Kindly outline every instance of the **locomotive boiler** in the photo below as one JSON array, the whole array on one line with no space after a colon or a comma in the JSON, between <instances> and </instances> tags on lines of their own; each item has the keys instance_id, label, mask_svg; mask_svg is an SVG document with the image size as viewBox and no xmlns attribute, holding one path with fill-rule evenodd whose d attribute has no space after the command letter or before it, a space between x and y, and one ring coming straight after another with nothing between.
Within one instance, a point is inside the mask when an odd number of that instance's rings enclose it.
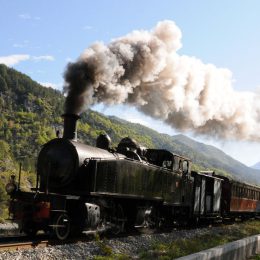
<instances>
[{"instance_id":1,"label":"locomotive boiler","mask_svg":"<svg viewBox=\"0 0 260 260\"><path fill-rule=\"evenodd\" d=\"M76 122L80 118L76 115L66 114L64 118L64 133L62 138L55 138L44 145L39 153L37 165L37 187L30 192L21 191L12 186L13 181L8 184L8 192L11 196L10 213L13 218L19 225L21 230L28 234L33 235L39 230L55 234L59 239L65 239L71 234L76 234L81 232L102 231L107 230L116 234L133 227L142 227L157 228L161 226L170 226L177 223L196 221L203 218L220 218L221 193L223 179L208 173L191 172L191 160L163 149L145 149L132 139L128 137L122 139L115 150L111 148L109 138L105 135L98 136L96 147L77 142Z\"/></svg>"}]
</instances>

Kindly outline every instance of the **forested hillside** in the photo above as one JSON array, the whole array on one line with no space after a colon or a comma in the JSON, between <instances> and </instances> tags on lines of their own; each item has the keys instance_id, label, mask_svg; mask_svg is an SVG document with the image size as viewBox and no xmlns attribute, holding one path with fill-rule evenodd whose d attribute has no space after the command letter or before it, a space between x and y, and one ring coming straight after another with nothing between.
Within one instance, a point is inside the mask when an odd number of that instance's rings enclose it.
<instances>
[{"instance_id":1,"label":"forested hillside","mask_svg":"<svg viewBox=\"0 0 260 260\"><path fill-rule=\"evenodd\" d=\"M64 96L59 91L41 86L26 75L9 68L4 65L0 65L0 176L2 180L0 186L0 201L1 197L2 187L11 173L18 173L18 162L22 161L24 170L23 175L25 178L23 185L28 188L35 181L35 169L34 171L35 160L42 144L55 137L56 130L62 130L62 126L63 122L61 116L63 112ZM117 145L121 138L128 136L132 137L141 144L147 147L151 147L164 148L193 159L195 169L214 169L223 174L231 174L236 177L255 183L259 182L259 171L251 169L233 159L214 147L201 144L183 135L171 136L165 134L161 134L147 127L138 124L134 124L115 117L108 117L93 111L89 110L82 114L78 124L78 138L83 142L94 145L96 138L101 132L105 132L109 134L113 142L113 146Z\"/></svg>"}]
</instances>

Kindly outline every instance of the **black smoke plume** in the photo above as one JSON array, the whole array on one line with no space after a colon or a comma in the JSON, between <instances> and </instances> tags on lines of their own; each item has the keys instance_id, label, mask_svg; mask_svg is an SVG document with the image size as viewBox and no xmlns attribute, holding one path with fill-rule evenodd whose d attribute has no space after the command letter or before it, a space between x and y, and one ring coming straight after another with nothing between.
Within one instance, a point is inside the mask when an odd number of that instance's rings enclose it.
<instances>
[{"instance_id":1,"label":"black smoke plume","mask_svg":"<svg viewBox=\"0 0 260 260\"><path fill-rule=\"evenodd\" d=\"M123 37L113 40L110 44L96 43L85 50L76 62L69 64L64 76L66 84L64 88L67 95L65 112L79 114L92 105L101 102L108 105L119 104L126 104L134 106L140 111L152 117L161 119L176 129L185 130L191 130L195 133L211 135L222 138L226 138L250 140L260 140L260 112L259 97L256 93L235 91L232 86L232 73L227 69L217 68L212 64L205 64L197 58L178 54L177 52L181 47L181 30L171 21L164 21L158 23L152 31L135 31Z\"/></svg>"}]
</instances>

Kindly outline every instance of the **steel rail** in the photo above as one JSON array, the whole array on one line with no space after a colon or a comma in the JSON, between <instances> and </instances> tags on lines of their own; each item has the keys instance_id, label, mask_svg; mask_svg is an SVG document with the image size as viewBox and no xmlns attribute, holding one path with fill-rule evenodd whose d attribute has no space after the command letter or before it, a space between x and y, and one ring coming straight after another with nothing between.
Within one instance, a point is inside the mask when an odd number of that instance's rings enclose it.
<instances>
[{"instance_id":1,"label":"steel rail","mask_svg":"<svg viewBox=\"0 0 260 260\"><path fill-rule=\"evenodd\" d=\"M16 242L0 244L0 251L18 250L23 249L29 249L34 248L47 247L49 245L49 241L48 240L45 240L41 241L36 241L20 242Z\"/></svg>"}]
</instances>

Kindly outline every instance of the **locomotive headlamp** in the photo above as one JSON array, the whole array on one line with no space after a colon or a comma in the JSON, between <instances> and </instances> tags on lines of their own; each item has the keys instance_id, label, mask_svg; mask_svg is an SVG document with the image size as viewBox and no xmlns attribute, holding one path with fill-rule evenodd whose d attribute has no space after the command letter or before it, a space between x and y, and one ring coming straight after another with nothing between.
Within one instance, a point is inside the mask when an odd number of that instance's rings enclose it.
<instances>
[{"instance_id":1,"label":"locomotive headlamp","mask_svg":"<svg viewBox=\"0 0 260 260\"><path fill-rule=\"evenodd\" d=\"M8 183L5 188L6 191L8 195L12 194L16 189L16 185L13 183Z\"/></svg>"},{"instance_id":2,"label":"locomotive headlamp","mask_svg":"<svg viewBox=\"0 0 260 260\"><path fill-rule=\"evenodd\" d=\"M6 184L5 189L8 195L12 194L17 188L16 184L15 183L15 177L16 176L12 175L10 180L9 183Z\"/></svg>"}]
</instances>

